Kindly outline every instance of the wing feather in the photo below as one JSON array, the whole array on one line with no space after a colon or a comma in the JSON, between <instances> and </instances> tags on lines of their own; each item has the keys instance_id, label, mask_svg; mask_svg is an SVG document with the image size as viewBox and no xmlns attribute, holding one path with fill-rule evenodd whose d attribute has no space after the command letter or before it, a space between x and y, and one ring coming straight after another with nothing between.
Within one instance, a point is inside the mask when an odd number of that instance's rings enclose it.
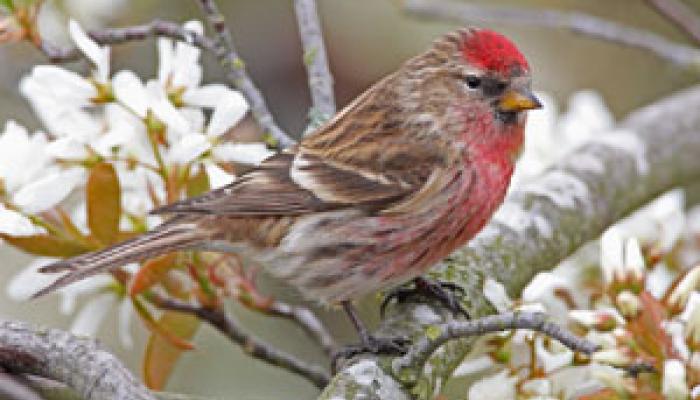
<instances>
[{"instance_id":1,"label":"wing feather","mask_svg":"<svg viewBox=\"0 0 700 400\"><path fill-rule=\"evenodd\" d=\"M198 197L189 199L154 210L153 213L202 213L249 216L254 215L295 215L357 206L372 212L409 210L448 183L435 177L448 170L453 171L459 160L456 149L440 134L407 135L405 129L434 133L437 122L424 118L417 121L401 120L403 113L397 112L394 94L378 90L376 86L371 88L314 134L308 136L296 147L265 160L260 166L245 174L231 184ZM378 85L384 85L391 75ZM418 196L411 202L411 196Z\"/></svg>"}]
</instances>

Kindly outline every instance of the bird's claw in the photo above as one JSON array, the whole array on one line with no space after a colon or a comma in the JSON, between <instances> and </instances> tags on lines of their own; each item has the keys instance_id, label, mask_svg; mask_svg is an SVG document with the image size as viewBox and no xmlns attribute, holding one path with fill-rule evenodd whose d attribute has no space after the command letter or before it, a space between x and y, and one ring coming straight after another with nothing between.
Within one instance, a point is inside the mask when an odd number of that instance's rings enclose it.
<instances>
[{"instance_id":1,"label":"bird's claw","mask_svg":"<svg viewBox=\"0 0 700 400\"><path fill-rule=\"evenodd\" d=\"M380 307L380 314L383 317L388 304L394 299L401 303L414 296L422 296L431 299L436 299L455 314L462 315L468 319L470 318L468 313L459 302L459 298L465 294L464 288L454 283L418 277L413 282L413 287L401 287L391 290L385 297Z\"/></svg>"},{"instance_id":2,"label":"bird's claw","mask_svg":"<svg viewBox=\"0 0 700 400\"><path fill-rule=\"evenodd\" d=\"M339 360L346 360L360 354L364 354L400 356L406 353L411 342L408 338L400 336L394 337L377 337L369 334L361 343L352 344L344 346L339 349L332 354L332 366L335 373Z\"/></svg>"}]
</instances>

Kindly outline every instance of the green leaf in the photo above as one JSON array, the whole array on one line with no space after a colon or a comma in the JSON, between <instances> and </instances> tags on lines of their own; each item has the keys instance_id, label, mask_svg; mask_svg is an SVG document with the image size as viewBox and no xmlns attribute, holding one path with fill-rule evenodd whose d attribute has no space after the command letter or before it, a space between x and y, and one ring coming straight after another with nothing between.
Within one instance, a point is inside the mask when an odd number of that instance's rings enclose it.
<instances>
[{"instance_id":1,"label":"green leaf","mask_svg":"<svg viewBox=\"0 0 700 400\"><path fill-rule=\"evenodd\" d=\"M173 344L172 339L165 336L160 332L154 332L149 339L144 356L143 367L143 375L145 384L152 390L162 390L165 386L176 365L185 349L184 349ZM200 321L192 315L169 311L165 311L157 323L160 328L184 340L188 340L192 338L197 331L200 325Z\"/></svg>"},{"instance_id":2,"label":"green leaf","mask_svg":"<svg viewBox=\"0 0 700 400\"><path fill-rule=\"evenodd\" d=\"M11 245L27 253L40 256L63 258L71 257L85 253L92 250L84 244L74 241L65 239L50 235L36 235L20 237L14 237L4 234L0 234L0 238Z\"/></svg>"},{"instance_id":3,"label":"green leaf","mask_svg":"<svg viewBox=\"0 0 700 400\"><path fill-rule=\"evenodd\" d=\"M208 176L204 167L201 166L198 172L194 175L189 177L186 189L188 197L194 197L202 194L210 190L210 184Z\"/></svg>"},{"instance_id":4,"label":"green leaf","mask_svg":"<svg viewBox=\"0 0 700 400\"><path fill-rule=\"evenodd\" d=\"M86 189L87 209L87 215L88 225L92 233L102 244L107 245L115 242L118 236L119 230L119 223L121 215L121 195L120 186L116 172L111 164L102 162L92 168L90 176L88 180Z\"/></svg>"}]
</instances>

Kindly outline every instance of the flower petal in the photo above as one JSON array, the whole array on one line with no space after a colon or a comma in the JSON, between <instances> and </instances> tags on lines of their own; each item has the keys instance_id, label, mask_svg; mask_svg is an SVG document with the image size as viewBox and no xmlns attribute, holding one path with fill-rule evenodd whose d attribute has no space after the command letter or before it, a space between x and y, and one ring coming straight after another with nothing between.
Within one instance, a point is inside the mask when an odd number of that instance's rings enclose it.
<instances>
[{"instance_id":1,"label":"flower petal","mask_svg":"<svg viewBox=\"0 0 700 400\"><path fill-rule=\"evenodd\" d=\"M168 98L164 88L156 81L149 81L146 86L149 105L155 116L168 126L168 128L172 129L180 135L188 133L191 131L190 126L187 120L175 107Z\"/></svg>"},{"instance_id":2,"label":"flower petal","mask_svg":"<svg viewBox=\"0 0 700 400\"><path fill-rule=\"evenodd\" d=\"M206 132L208 136L218 137L226 132L244 117L248 110L248 105L244 98L240 93L233 91L229 91L225 96L219 98L219 102L214 110Z\"/></svg>"},{"instance_id":3,"label":"flower petal","mask_svg":"<svg viewBox=\"0 0 700 400\"><path fill-rule=\"evenodd\" d=\"M184 136L171 147L167 157L169 162L181 165L187 164L193 161L210 148L210 144L203 135L199 134L190 135Z\"/></svg>"},{"instance_id":4,"label":"flower petal","mask_svg":"<svg viewBox=\"0 0 700 400\"><path fill-rule=\"evenodd\" d=\"M89 301L80 311L73 321L69 330L73 335L82 336L94 337L105 318L113 306L116 302L117 298L114 293L102 293Z\"/></svg>"},{"instance_id":5,"label":"flower petal","mask_svg":"<svg viewBox=\"0 0 700 400\"><path fill-rule=\"evenodd\" d=\"M112 87L115 98L125 106L131 110L141 118L145 118L148 107L148 102L145 87L133 71L124 70L116 73L112 80Z\"/></svg>"},{"instance_id":6,"label":"flower petal","mask_svg":"<svg viewBox=\"0 0 700 400\"><path fill-rule=\"evenodd\" d=\"M54 172L41 179L27 185L17 192L13 198L14 203L28 213L37 213L48 209L56 205L66 198L76 186L85 181L85 171L81 168L72 168L67 170Z\"/></svg>"},{"instance_id":7,"label":"flower petal","mask_svg":"<svg viewBox=\"0 0 700 400\"><path fill-rule=\"evenodd\" d=\"M107 83L109 76L110 50L108 46L101 47L89 37L76 21L71 19L69 22L69 34L76 45L96 67L95 77L98 82L103 83Z\"/></svg>"},{"instance_id":8,"label":"flower petal","mask_svg":"<svg viewBox=\"0 0 700 400\"><path fill-rule=\"evenodd\" d=\"M29 236L45 233L45 230L33 224L30 219L19 213L13 210L8 209L0 202L0 233L1 233L16 237Z\"/></svg>"},{"instance_id":9,"label":"flower petal","mask_svg":"<svg viewBox=\"0 0 700 400\"><path fill-rule=\"evenodd\" d=\"M218 145L212 148L212 155L217 161L228 162L233 162L245 164L256 165L260 163L267 158L274 154L274 152L270 150L262 143L233 143L227 142Z\"/></svg>"},{"instance_id":10,"label":"flower petal","mask_svg":"<svg viewBox=\"0 0 700 400\"><path fill-rule=\"evenodd\" d=\"M56 277L38 272L38 269L57 260L50 258L37 258L24 268L12 278L6 288L6 292L9 298L15 301L20 302L27 301L37 292L54 281Z\"/></svg>"}]
</instances>

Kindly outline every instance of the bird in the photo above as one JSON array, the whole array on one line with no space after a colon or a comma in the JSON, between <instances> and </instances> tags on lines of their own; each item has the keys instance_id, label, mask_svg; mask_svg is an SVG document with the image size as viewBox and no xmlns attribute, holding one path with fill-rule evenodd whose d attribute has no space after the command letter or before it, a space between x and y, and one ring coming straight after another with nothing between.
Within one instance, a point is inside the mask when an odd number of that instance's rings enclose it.
<instances>
[{"instance_id":1,"label":"bird","mask_svg":"<svg viewBox=\"0 0 700 400\"><path fill-rule=\"evenodd\" d=\"M529 64L513 42L495 31L477 28L463 28L437 38L425 52L406 61L397 70L378 81L310 135L303 137L297 144L273 155L232 183L199 196L154 209L151 213L167 216L163 223L147 233L98 251L55 262L40 269L45 273L66 273L35 295L40 296L90 276L173 251L194 250L235 253L263 265L268 273L294 286L304 297L323 304L342 305L358 331L362 344L371 349L381 347L357 317L352 302L369 294L416 280L424 286L428 281L420 275L478 234L504 199L523 141L528 111L542 107L532 90Z\"/></svg>"}]
</instances>

